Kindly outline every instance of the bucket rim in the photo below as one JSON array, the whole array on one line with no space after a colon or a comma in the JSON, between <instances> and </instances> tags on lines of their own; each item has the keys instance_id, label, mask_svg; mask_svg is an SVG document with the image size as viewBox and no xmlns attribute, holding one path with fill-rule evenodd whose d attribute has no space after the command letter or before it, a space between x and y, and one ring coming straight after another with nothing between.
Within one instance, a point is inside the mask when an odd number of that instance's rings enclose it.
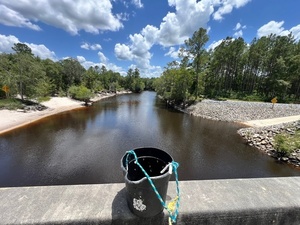
<instances>
[{"instance_id":1,"label":"bucket rim","mask_svg":"<svg viewBox=\"0 0 300 225\"><path fill-rule=\"evenodd\" d=\"M129 153L126 151L121 160L121 167L124 173L124 175L125 181L129 181L127 182L138 184L143 182L148 179L147 178L146 176L145 176L138 180L134 181L128 179L128 172L126 169L126 158ZM145 146L147 147L140 147L132 149L136 154L136 151L142 151L146 149L148 150L152 150L157 151L161 153L165 156L169 158L169 161L164 163L166 163L166 165L173 162L173 160L172 156L165 151L161 149L155 147L151 147ZM170 176L171 175L167 172L165 172L160 175L156 176L151 176L151 179L154 180L158 180L168 176ZM143 155L143 157L148 157L146 156L148 155ZM139 157L138 154L137 157ZM151 156L152 155L150 155L147 156Z\"/></svg>"}]
</instances>

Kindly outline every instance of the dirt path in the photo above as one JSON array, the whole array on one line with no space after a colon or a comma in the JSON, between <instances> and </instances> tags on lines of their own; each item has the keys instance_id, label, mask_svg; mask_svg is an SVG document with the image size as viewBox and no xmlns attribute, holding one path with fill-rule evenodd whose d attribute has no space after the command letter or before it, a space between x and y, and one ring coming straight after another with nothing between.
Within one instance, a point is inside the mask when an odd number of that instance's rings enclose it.
<instances>
[{"instance_id":1,"label":"dirt path","mask_svg":"<svg viewBox=\"0 0 300 225\"><path fill-rule=\"evenodd\" d=\"M241 123L251 127L261 127L275 125L285 123L292 122L300 120L300 115L295 115L297 116L292 116L276 118L268 119L258 120L254 120L243 122L241 122Z\"/></svg>"}]
</instances>

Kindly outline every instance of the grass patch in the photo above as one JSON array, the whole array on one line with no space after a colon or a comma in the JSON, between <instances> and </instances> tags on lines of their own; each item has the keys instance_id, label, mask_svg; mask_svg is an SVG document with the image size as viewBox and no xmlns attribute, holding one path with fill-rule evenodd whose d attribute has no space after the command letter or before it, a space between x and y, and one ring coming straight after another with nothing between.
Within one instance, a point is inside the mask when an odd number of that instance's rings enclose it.
<instances>
[{"instance_id":1,"label":"grass patch","mask_svg":"<svg viewBox=\"0 0 300 225\"><path fill-rule=\"evenodd\" d=\"M48 101L51 99L48 95L47 97L40 97L36 100L39 102L43 102Z\"/></svg>"},{"instance_id":2,"label":"grass patch","mask_svg":"<svg viewBox=\"0 0 300 225\"><path fill-rule=\"evenodd\" d=\"M6 99L0 99L0 109L17 110L15 109L23 108L23 104L22 104L21 100L10 98Z\"/></svg>"},{"instance_id":3,"label":"grass patch","mask_svg":"<svg viewBox=\"0 0 300 225\"><path fill-rule=\"evenodd\" d=\"M294 135L285 133L276 135L274 138L275 142L275 148L280 155L284 156L288 156L295 150L300 148L300 131L296 131Z\"/></svg>"}]
</instances>

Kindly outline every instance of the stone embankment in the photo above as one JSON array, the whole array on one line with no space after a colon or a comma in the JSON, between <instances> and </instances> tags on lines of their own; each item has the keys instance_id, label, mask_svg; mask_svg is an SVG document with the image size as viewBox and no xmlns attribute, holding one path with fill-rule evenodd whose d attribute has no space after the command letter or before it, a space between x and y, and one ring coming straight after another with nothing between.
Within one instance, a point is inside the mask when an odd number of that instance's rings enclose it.
<instances>
[{"instance_id":1,"label":"stone embankment","mask_svg":"<svg viewBox=\"0 0 300 225\"><path fill-rule=\"evenodd\" d=\"M292 135L296 133L295 132L300 130L300 122L298 121L296 122L286 123L278 125L256 128L243 128L238 130L238 134L242 136L248 145L252 146L262 151L279 161L282 161L293 165L300 168L300 149L295 149L289 156L285 156L279 153L275 150L274 143L274 139L275 135L285 133Z\"/></svg>"},{"instance_id":2,"label":"stone embankment","mask_svg":"<svg viewBox=\"0 0 300 225\"><path fill-rule=\"evenodd\" d=\"M230 100L224 101L204 100L200 102L187 108L186 112L192 115L199 116L209 119L216 120L232 122L242 122L254 120L258 120L276 118L289 116L300 115L300 105L296 104L275 104L272 109L272 103L254 102L234 101Z\"/></svg>"},{"instance_id":3,"label":"stone embankment","mask_svg":"<svg viewBox=\"0 0 300 225\"><path fill-rule=\"evenodd\" d=\"M191 106L186 109L186 112L192 115L199 116L203 118L222 121L243 123L247 121L258 120L272 119L268 125L260 127L248 127L242 128L237 131L244 139L247 144L256 148L264 152L270 156L282 161L295 165L296 167L300 167L300 149L296 149L289 157L283 157L279 154L277 152L274 147L274 137L276 134L285 133L294 134L296 130L300 130L300 122L297 121L272 125L272 120L275 124L279 121L275 119L277 118L287 117L291 116L300 115L300 105L296 104L275 104L273 108L272 103L253 102L233 101L226 101L204 100L203 101Z\"/></svg>"}]
</instances>

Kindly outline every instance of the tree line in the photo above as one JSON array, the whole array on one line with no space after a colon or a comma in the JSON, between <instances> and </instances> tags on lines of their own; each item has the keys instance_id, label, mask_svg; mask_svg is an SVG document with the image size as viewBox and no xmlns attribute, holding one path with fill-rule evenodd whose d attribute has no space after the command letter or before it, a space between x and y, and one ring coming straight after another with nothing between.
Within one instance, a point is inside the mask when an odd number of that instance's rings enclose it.
<instances>
[{"instance_id":1,"label":"tree line","mask_svg":"<svg viewBox=\"0 0 300 225\"><path fill-rule=\"evenodd\" d=\"M205 49L205 44L208 42L209 38L205 29L201 28L197 31L195 31L192 37L186 40L184 45L180 50L179 56L182 60L170 62L165 69L161 77L155 81L156 91L166 100L171 103L184 105L201 97L217 98L233 98L247 100L252 100L269 101L275 97L281 102L299 102L300 94L300 45L291 34L287 36L278 36L273 34L259 38L254 38L252 42L248 44L240 37L236 39L228 37L221 42L216 48L209 50Z\"/></svg>"},{"instance_id":2,"label":"tree line","mask_svg":"<svg viewBox=\"0 0 300 225\"><path fill-rule=\"evenodd\" d=\"M38 57L34 56L30 48L26 44L20 43L16 43L12 48L15 52L10 54L0 53L0 97L14 97L19 95L22 100L27 99L36 99L40 97L52 96L56 95L63 96L85 96L82 98L87 98L91 97L93 93L104 91L113 92L124 90L129 90L133 92L139 92L145 89L152 90L153 79L147 78L142 78L138 69L129 69L126 76L121 76L121 74L108 69L104 66L100 67L96 66L85 69L76 59L70 58L64 59L56 62L50 59L43 60Z\"/></svg>"},{"instance_id":3,"label":"tree line","mask_svg":"<svg viewBox=\"0 0 300 225\"><path fill-rule=\"evenodd\" d=\"M300 98L300 42L295 40L292 34L285 36L278 36L273 34L259 38L254 38L250 44L246 43L242 37L236 39L229 37L225 39L215 48L209 50L205 47L209 39L206 29L202 28L194 32L193 36L185 41L179 52L180 61L173 61L168 64L159 78L142 78L138 69L128 69L126 76L108 69L104 66L100 67L96 66L86 69L75 59L71 58L55 61L48 59L43 60L33 55L31 50L26 44L16 43L13 47L14 53L0 53L0 87L9 87L9 93L3 91L8 89L0 90L0 97L12 97L19 95L22 99L56 95L65 96L74 96L78 93L89 96L95 92L104 91L113 92L123 90L130 90L134 92L140 92L144 90L154 90L169 103L184 106L194 101L204 97L220 99L221 98L233 98L247 100L269 101L275 97L281 102L299 102Z\"/></svg>"}]
</instances>

